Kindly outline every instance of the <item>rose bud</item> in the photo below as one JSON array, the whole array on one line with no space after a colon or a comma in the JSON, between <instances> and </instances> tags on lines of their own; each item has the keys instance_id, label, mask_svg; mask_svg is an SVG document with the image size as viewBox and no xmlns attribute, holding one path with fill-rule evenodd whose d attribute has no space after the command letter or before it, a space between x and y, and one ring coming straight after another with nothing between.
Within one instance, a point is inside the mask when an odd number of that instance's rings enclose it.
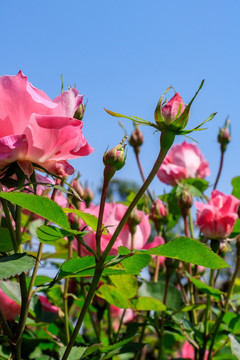
<instances>
[{"instance_id":1,"label":"rose bud","mask_svg":"<svg viewBox=\"0 0 240 360\"><path fill-rule=\"evenodd\" d=\"M83 195L82 197L86 204L87 209L88 208L90 204L94 197L94 194L93 193L86 184L83 190L84 190Z\"/></svg>"},{"instance_id":2,"label":"rose bud","mask_svg":"<svg viewBox=\"0 0 240 360\"><path fill-rule=\"evenodd\" d=\"M127 221L127 226L128 224L130 232L133 236L136 232L136 228L141 222L142 218L141 213L137 210L136 206L131 213Z\"/></svg>"},{"instance_id":3,"label":"rose bud","mask_svg":"<svg viewBox=\"0 0 240 360\"><path fill-rule=\"evenodd\" d=\"M152 205L149 217L154 223L155 227L159 232L161 225L165 223L167 219L168 214L168 210L160 199L157 199Z\"/></svg>"},{"instance_id":4,"label":"rose bud","mask_svg":"<svg viewBox=\"0 0 240 360\"><path fill-rule=\"evenodd\" d=\"M74 115L74 118L79 120L82 121L85 111L86 107L86 103L85 106L82 102L82 104L80 104L76 111Z\"/></svg>"},{"instance_id":5,"label":"rose bud","mask_svg":"<svg viewBox=\"0 0 240 360\"><path fill-rule=\"evenodd\" d=\"M129 143L134 149L135 153L138 154L140 150L140 146L143 144L144 140L144 139L143 135L138 126L136 126L132 133L130 138Z\"/></svg>"},{"instance_id":6,"label":"rose bud","mask_svg":"<svg viewBox=\"0 0 240 360\"><path fill-rule=\"evenodd\" d=\"M169 126L173 130L177 131L185 128L189 119L189 111L183 112L187 108L178 92L163 106L162 102L165 92L162 96L155 110L154 117L155 115L155 121L158 126L160 130L166 130ZM184 112L185 115L181 116Z\"/></svg>"},{"instance_id":7,"label":"rose bud","mask_svg":"<svg viewBox=\"0 0 240 360\"><path fill-rule=\"evenodd\" d=\"M227 145L231 140L230 124L230 120L228 117L225 122L225 123L224 127L219 129L218 140L221 146L221 151L224 152L225 152Z\"/></svg>"},{"instance_id":8,"label":"rose bud","mask_svg":"<svg viewBox=\"0 0 240 360\"><path fill-rule=\"evenodd\" d=\"M185 217L188 215L189 211L193 204L193 199L191 194L187 189L183 189L183 190L180 195L178 199L178 205L180 209L182 216Z\"/></svg>"},{"instance_id":9,"label":"rose bud","mask_svg":"<svg viewBox=\"0 0 240 360\"><path fill-rule=\"evenodd\" d=\"M103 161L105 166L104 174L104 178L110 180L114 175L116 171L121 169L124 166L126 157L125 154L125 148L126 144L124 144L126 137L124 137L120 144L119 144L110 150L105 153L103 157Z\"/></svg>"}]
</instances>

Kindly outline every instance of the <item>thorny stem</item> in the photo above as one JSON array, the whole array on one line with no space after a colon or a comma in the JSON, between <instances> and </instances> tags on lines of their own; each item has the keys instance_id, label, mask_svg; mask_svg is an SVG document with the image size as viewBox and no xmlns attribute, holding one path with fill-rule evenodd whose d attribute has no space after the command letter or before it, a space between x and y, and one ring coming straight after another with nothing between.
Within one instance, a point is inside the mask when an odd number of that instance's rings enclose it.
<instances>
[{"instance_id":1,"label":"thorny stem","mask_svg":"<svg viewBox=\"0 0 240 360\"><path fill-rule=\"evenodd\" d=\"M63 300L64 304L64 323L66 335L66 343L68 343L70 338L69 327L69 320L68 301L68 296L69 282L69 278L66 278L64 282ZM68 238L68 260L72 258L73 249L72 248L72 240L71 242Z\"/></svg>"},{"instance_id":2,"label":"thorny stem","mask_svg":"<svg viewBox=\"0 0 240 360\"><path fill-rule=\"evenodd\" d=\"M225 301L225 303L223 309L217 319L214 326L213 327L210 331L211 337L211 343L209 348L209 352L208 359L206 360L211 360L211 355L213 348L216 336L220 325L222 321L223 317L226 312L228 308L229 303L235 284L236 279L238 275L238 273L240 269L240 252L239 245L238 243L237 255L237 259L235 268L232 279L231 280Z\"/></svg>"},{"instance_id":3,"label":"thorny stem","mask_svg":"<svg viewBox=\"0 0 240 360\"><path fill-rule=\"evenodd\" d=\"M144 183L136 195L126 211L122 219L118 225L109 243L98 261L96 258L96 266L94 274L90 288L77 322L74 330L71 337L68 345L63 355L62 360L66 360L74 344L76 338L78 334L86 313L94 295L96 289L102 273L104 268L104 263L112 247L123 227L134 208L154 178L163 161L175 138L175 134L170 132L162 132L160 141L161 147L159 154L155 163L149 175Z\"/></svg>"},{"instance_id":4,"label":"thorny stem","mask_svg":"<svg viewBox=\"0 0 240 360\"><path fill-rule=\"evenodd\" d=\"M194 305L195 301L194 296L194 287L192 282L189 278L189 284L190 300L190 304L193 305ZM186 216L183 216L184 224L185 236L188 237L190 236L189 229L188 218L187 214ZM192 318L194 325L198 324L197 323L197 318L195 310L193 309L191 312ZM192 274L192 270L190 262L188 265L188 271L191 276Z\"/></svg>"},{"instance_id":5,"label":"thorny stem","mask_svg":"<svg viewBox=\"0 0 240 360\"><path fill-rule=\"evenodd\" d=\"M147 181L146 180L143 172L142 166L140 160L139 153L135 151L136 158L139 169L143 182ZM154 202L153 198L149 189L147 187L147 192L150 199L152 203Z\"/></svg>"},{"instance_id":6,"label":"thorny stem","mask_svg":"<svg viewBox=\"0 0 240 360\"><path fill-rule=\"evenodd\" d=\"M224 151L221 151L221 155L219 168L217 176L215 182L213 189L214 190L216 189L221 173L223 165L224 155Z\"/></svg>"},{"instance_id":7,"label":"thorny stem","mask_svg":"<svg viewBox=\"0 0 240 360\"><path fill-rule=\"evenodd\" d=\"M44 243L40 243L38 251L37 258L31 279L28 289L28 294L26 303L22 306L19 323L18 326L18 330L16 336L16 344L20 344L22 339L23 331L24 333L25 324L27 319L28 311L30 304L31 298L33 293L33 289L34 283L36 278L39 265L42 255L43 247ZM54 200L57 190L58 189L54 188L52 194L51 199ZM44 225L47 225L48 221L46 219Z\"/></svg>"},{"instance_id":8,"label":"thorny stem","mask_svg":"<svg viewBox=\"0 0 240 360\"><path fill-rule=\"evenodd\" d=\"M97 257L100 258L101 254L101 237L103 229L102 230L102 225L104 210L107 194L109 184L110 180L105 177L104 178L103 186L102 190L100 204L99 211L97 228L96 235L96 241Z\"/></svg>"}]
</instances>

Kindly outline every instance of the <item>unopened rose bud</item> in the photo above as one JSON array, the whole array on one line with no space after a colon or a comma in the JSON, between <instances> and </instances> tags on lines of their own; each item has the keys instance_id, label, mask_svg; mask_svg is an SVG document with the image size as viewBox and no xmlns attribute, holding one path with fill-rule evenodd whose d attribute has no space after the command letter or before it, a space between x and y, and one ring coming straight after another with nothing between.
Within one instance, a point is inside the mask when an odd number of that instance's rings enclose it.
<instances>
[{"instance_id":1,"label":"unopened rose bud","mask_svg":"<svg viewBox=\"0 0 240 360\"><path fill-rule=\"evenodd\" d=\"M129 143L134 149L135 153L138 154L140 150L140 146L143 144L144 140L144 139L143 135L138 126L136 126L132 133L130 138Z\"/></svg>"},{"instance_id":2,"label":"unopened rose bud","mask_svg":"<svg viewBox=\"0 0 240 360\"><path fill-rule=\"evenodd\" d=\"M82 121L85 111L86 107L86 103L84 106L84 104L80 104L76 111L74 115L74 118L79 120Z\"/></svg>"},{"instance_id":3,"label":"unopened rose bud","mask_svg":"<svg viewBox=\"0 0 240 360\"><path fill-rule=\"evenodd\" d=\"M161 225L165 223L167 219L168 214L168 210L160 199L157 199L152 205L150 212L149 218L153 221L155 226L158 232L160 229Z\"/></svg>"},{"instance_id":4,"label":"unopened rose bud","mask_svg":"<svg viewBox=\"0 0 240 360\"><path fill-rule=\"evenodd\" d=\"M76 191L80 198L83 198L84 192L84 190L82 186L79 182L78 179L74 179L71 183L71 187Z\"/></svg>"},{"instance_id":5,"label":"unopened rose bud","mask_svg":"<svg viewBox=\"0 0 240 360\"><path fill-rule=\"evenodd\" d=\"M155 110L155 115L154 113L156 123L160 130L165 130L168 128L174 131L182 130L186 127L189 117L189 111L185 112L183 116L182 115L186 107L179 93L176 93L163 107L163 103L162 105L163 95L161 98Z\"/></svg>"},{"instance_id":6,"label":"unopened rose bud","mask_svg":"<svg viewBox=\"0 0 240 360\"><path fill-rule=\"evenodd\" d=\"M126 157L125 154L125 148L126 144L124 144L126 137L124 137L120 144L119 144L110 150L105 153L103 157L103 161L105 166L104 174L104 178L108 178L109 181L114 175L116 171L121 169L124 166Z\"/></svg>"},{"instance_id":7,"label":"unopened rose bud","mask_svg":"<svg viewBox=\"0 0 240 360\"><path fill-rule=\"evenodd\" d=\"M183 189L183 190L180 195L178 199L178 205L181 211L182 216L185 217L188 215L189 211L193 204L193 199L191 194L187 189Z\"/></svg>"},{"instance_id":8,"label":"unopened rose bud","mask_svg":"<svg viewBox=\"0 0 240 360\"><path fill-rule=\"evenodd\" d=\"M140 213L139 212L136 207L135 207L131 214L130 215L127 221L127 223L129 227L130 232L133 236L135 234L137 225L139 225L142 219L142 217Z\"/></svg>"},{"instance_id":9,"label":"unopened rose bud","mask_svg":"<svg viewBox=\"0 0 240 360\"><path fill-rule=\"evenodd\" d=\"M231 140L230 123L230 119L228 118L225 122L225 123L224 127L219 129L218 140L221 146L221 151L224 152L225 152L227 145Z\"/></svg>"},{"instance_id":10,"label":"unopened rose bud","mask_svg":"<svg viewBox=\"0 0 240 360\"><path fill-rule=\"evenodd\" d=\"M87 185L85 185L83 195L82 197L86 204L87 209L88 208L90 204L94 197L94 195L92 191L91 191Z\"/></svg>"}]
</instances>

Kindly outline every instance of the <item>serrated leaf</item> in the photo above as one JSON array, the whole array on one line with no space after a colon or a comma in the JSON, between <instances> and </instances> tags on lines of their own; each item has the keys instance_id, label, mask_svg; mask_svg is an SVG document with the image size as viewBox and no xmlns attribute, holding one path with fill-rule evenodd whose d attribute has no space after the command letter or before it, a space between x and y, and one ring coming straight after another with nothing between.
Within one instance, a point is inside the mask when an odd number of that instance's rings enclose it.
<instances>
[{"instance_id":1,"label":"serrated leaf","mask_svg":"<svg viewBox=\"0 0 240 360\"><path fill-rule=\"evenodd\" d=\"M0 252L7 252L13 250L13 247L10 234L8 228L0 227Z\"/></svg>"},{"instance_id":2,"label":"serrated leaf","mask_svg":"<svg viewBox=\"0 0 240 360\"><path fill-rule=\"evenodd\" d=\"M47 283L50 283L52 280L52 278L45 276L37 276L35 279L34 286L38 286L36 287L43 285ZM29 276L26 280L27 287L29 286L31 279Z\"/></svg>"},{"instance_id":3,"label":"serrated leaf","mask_svg":"<svg viewBox=\"0 0 240 360\"><path fill-rule=\"evenodd\" d=\"M212 296L218 300L220 300L222 295L223 295L223 292L216 288L214 288L193 277L190 274L186 274L187 277L191 280L193 284L205 294Z\"/></svg>"},{"instance_id":4,"label":"serrated leaf","mask_svg":"<svg viewBox=\"0 0 240 360\"><path fill-rule=\"evenodd\" d=\"M117 275L113 276L110 276L110 279L113 284L114 285L123 293L127 294L127 296L129 299L137 295L138 288L138 284L136 276L130 275Z\"/></svg>"},{"instance_id":5,"label":"serrated leaf","mask_svg":"<svg viewBox=\"0 0 240 360\"><path fill-rule=\"evenodd\" d=\"M98 221L97 217L93 215L80 210L67 208L63 208L63 211L66 213L73 213L80 217L92 230L96 231L97 229L97 225ZM107 231L105 230L104 229L103 234L107 234Z\"/></svg>"},{"instance_id":6,"label":"serrated leaf","mask_svg":"<svg viewBox=\"0 0 240 360\"><path fill-rule=\"evenodd\" d=\"M68 360L80 360L84 354L87 349L87 347L79 347L73 346L68 357ZM66 346L65 346L61 348L59 352L61 359L66 349Z\"/></svg>"},{"instance_id":7,"label":"serrated leaf","mask_svg":"<svg viewBox=\"0 0 240 360\"><path fill-rule=\"evenodd\" d=\"M233 238L240 234L240 219L237 219L234 225L232 233L230 234L230 238Z\"/></svg>"},{"instance_id":8,"label":"serrated leaf","mask_svg":"<svg viewBox=\"0 0 240 360\"><path fill-rule=\"evenodd\" d=\"M73 277L77 275L80 272L86 269L93 268L95 267L95 258L92 256L85 256L83 257L73 258L64 262L64 263L61 268L58 275L58 278L62 278Z\"/></svg>"},{"instance_id":9,"label":"serrated leaf","mask_svg":"<svg viewBox=\"0 0 240 360\"><path fill-rule=\"evenodd\" d=\"M69 230L59 228L59 227L47 225L44 225L37 228L36 231L37 236L40 241L41 242L48 243L52 242L51 243L64 238L71 235L82 234L86 233L85 232L68 229Z\"/></svg>"},{"instance_id":10,"label":"serrated leaf","mask_svg":"<svg viewBox=\"0 0 240 360\"><path fill-rule=\"evenodd\" d=\"M236 198L240 199L240 176L236 177L233 178L231 183L233 187L232 196L233 194Z\"/></svg>"},{"instance_id":11,"label":"serrated leaf","mask_svg":"<svg viewBox=\"0 0 240 360\"><path fill-rule=\"evenodd\" d=\"M0 283L0 287L7 296L11 299L18 304L21 304L21 295L20 286L18 282L10 281L1 281Z\"/></svg>"},{"instance_id":12,"label":"serrated leaf","mask_svg":"<svg viewBox=\"0 0 240 360\"><path fill-rule=\"evenodd\" d=\"M223 259L210 250L207 246L200 242L186 237L180 237L171 241L166 244L147 250L139 250L139 252L147 254L158 255L176 259L193 264L202 266L213 269L219 269L227 267L230 267Z\"/></svg>"},{"instance_id":13,"label":"serrated leaf","mask_svg":"<svg viewBox=\"0 0 240 360\"><path fill-rule=\"evenodd\" d=\"M22 254L16 254L8 256L0 257L0 279L7 279L16 275L19 275L24 272L28 271L33 267L35 263L34 258L25 253L20 253Z\"/></svg>"},{"instance_id":14,"label":"serrated leaf","mask_svg":"<svg viewBox=\"0 0 240 360\"><path fill-rule=\"evenodd\" d=\"M193 186L199 190L199 191L203 193L208 187L209 183L209 182L203 179L199 178L190 178L182 180L184 184L188 184Z\"/></svg>"},{"instance_id":15,"label":"serrated leaf","mask_svg":"<svg viewBox=\"0 0 240 360\"><path fill-rule=\"evenodd\" d=\"M112 285L102 285L98 290L96 293L97 295L98 296L104 299L111 304L119 308L127 309L132 307L132 305L127 296L125 296L123 292L119 289Z\"/></svg>"},{"instance_id":16,"label":"serrated leaf","mask_svg":"<svg viewBox=\"0 0 240 360\"><path fill-rule=\"evenodd\" d=\"M111 345L105 346L101 349L99 350L104 353L117 349L130 342L135 336L135 335L133 336L129 336L131 337L126 338L123 340Z\"/></svg>"},{"instance_id":17,"label":"serrated leaf","mask_svg":"<svg viewBox=\"0 0 240 360\"><path fill-rule=\"evenodd\" d=\"M151 256L147 254L143 254L137 253L130 257L126 258L123 261L122 259L122 264L129 274L139 275L141 270L147 266L150 262L151 260Z\"/></svg>"},{"instance_id":18,"label":"serrated leaf","mask_svg":"<svg viewBox=\"0 0 240 360\"><path fill-rule=\"evenodd\" d=\"M163 281L158 281L157 283L148 281L143 281L142 285L139 288L138 295L142 297L151 297L161 302L162 303L163 302L165 287L165 282ZM181 293L176 287L170 284L169 285L166 304L167 307L175 310L179 308L183 305L183 301Z\"/></svg>"},{"instance_id":19,"label":"serrated leaf","mask_svg":"<svg viewBox=\"0 0 240 360\"><path fill-rule=\"evenodd\" d=\"M232 354L236 356L238 360L240 360L240 344L235 338L232 334L229 334L228 336L230 340Z\"/></svg>"},{"instance_id":20,"label":"serrated leaf","mask_svg":"<svg viewBox=\"0 0 240 360\"><path fill-rule=\"evenodd\" d=\"M14 204L18 205L54 223L64 228L70 228L67 217L60 206L57 203L46 197L34 195L33 194L9 192L8 193L4 192L0 192L0 198L4 198L4 199L9 201Z\"/></svg>"},{"instance_id":21,"label":"serrated leaf","mask_svg":"<svg viewBox=\"0 0 240 360\"><path fill-rule=\"evenodd\" d=\"M141 296L143 297L138 297L136 300L132 301L134 310L139 311L162 311L166 310L166 306L160 301L154 298L145 296Z\"/></svg>"}]
</instances>

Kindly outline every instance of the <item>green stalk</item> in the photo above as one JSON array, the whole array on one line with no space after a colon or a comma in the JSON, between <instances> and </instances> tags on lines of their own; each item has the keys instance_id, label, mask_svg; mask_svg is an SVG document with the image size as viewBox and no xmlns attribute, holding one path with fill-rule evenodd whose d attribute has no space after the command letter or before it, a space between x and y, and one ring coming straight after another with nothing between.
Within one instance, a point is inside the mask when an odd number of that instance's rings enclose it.
<instances>
[{"instance_id":1,"label":"green stalk","mask_svg":"<svg viewBox=\"0 0 240 360\"><path fill-rule=\"evenodd\" d=\"M231 280L225 301L225 303L223 309L217 319L214 326L213 327L210 332L211 338L211 343L209 349L209 351L208 360L211 360L211 355L213 348L216 336L220 325L222 321L223 317L226 312L228 308L229 302L232 295L235 284L236 279L238 275L240 268L240 252L239 245L238 243L237 255L237 259L235 268L233 276Z\"/></svg>"},{"instance_id":2,"label":"green stalk","mask_svg":"<svg viewBox=\"0 0 240 360\"><path fill-rule=\"evenodd\" d=\"M22 306L19 324L18 326L18 330L16 336L16 343L21 343L21 341L25 326L26 322L31 299L33 294L33 289L38 270L38 269L42 255L43 247L44 243L40 243L37 256L37 260L36 260L33 272L29 286L28 291L28 295L27 300L24 306ZM57 190L55 187L52 194L51 199L54 200ZM44 225L47 225L48 221L49 220L45 220Z\"/></svg>"},{"instance_id":3,"label":"green stalk","mask_svg":"<svg viewBox=\"0 0 240 360\"><path fill-rule=\"evenodd\" d=\"M63 355L62 360L66 360L67 359L74 344L76 338L78 334L86 313L94 295L96 289L102 273L104 268L104 263L112 247L123 227L134 208L137 204L141 197L147 189L154 178L162 163L175 138L175 134L171 132L162 132L161 136L160 141L161 148L159 154L155 163L150 173L145 182L142 186L129 206L120 222L117 227L108 245L101 256L99 260L100 261L96 261L96 266L92 282L87 296L77 322L74 330L64 354Z\"/></svg>"},{"instance_id":4,"label":"green stalk","mask_svg":"<svg viewBox=\"0 0 240 360\"><path fill-rule=\"evenodd\" d=\"M107 194L109 184L110 180L108 177L104 176L104 180L102 190L100 203L98 219L96 235L96 246L97 252L96 250L97 256L97 258L100 258L101 254L101 237L103 229L102 230L102 225L104 210Z\"/></svg>"}]
</instances>

